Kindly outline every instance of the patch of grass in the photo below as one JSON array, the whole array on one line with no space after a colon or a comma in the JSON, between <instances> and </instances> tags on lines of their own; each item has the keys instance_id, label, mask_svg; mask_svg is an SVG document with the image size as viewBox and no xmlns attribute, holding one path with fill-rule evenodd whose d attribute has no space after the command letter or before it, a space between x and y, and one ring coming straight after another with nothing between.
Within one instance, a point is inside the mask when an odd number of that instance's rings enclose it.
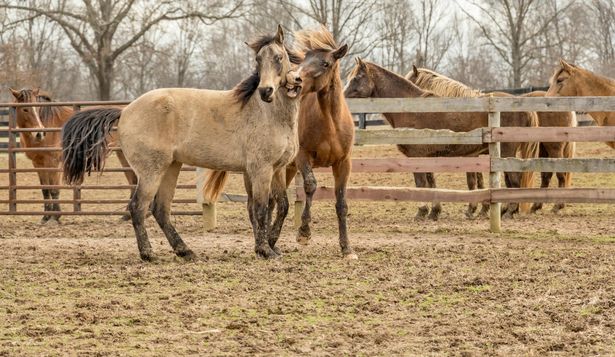
<instances>
[{"instance_id":1,"label":"patch of grass","mask_svg":"<svg viewBox=\"0 0 615 357\"><path fill-rule=\"evenodd\" d=\"M600 314L602 311L603 310L599 307L594 305L588 305L590 306L586 306L582 307L579 311L579 314L584 317Z\"/></svg>"},{"instance_id":2,"label":"patch of grass","mask_svg":"<svg viewBox=\"0 0 615 357\"><path fill-rule=\"evenodd\" d=\"M468 286L467 285L466 290L472 293L479 294L483 292L486 292L491 290L491 286L489 284L486 284L482 285L476 285Z\"/></svg>"}]
</instances>

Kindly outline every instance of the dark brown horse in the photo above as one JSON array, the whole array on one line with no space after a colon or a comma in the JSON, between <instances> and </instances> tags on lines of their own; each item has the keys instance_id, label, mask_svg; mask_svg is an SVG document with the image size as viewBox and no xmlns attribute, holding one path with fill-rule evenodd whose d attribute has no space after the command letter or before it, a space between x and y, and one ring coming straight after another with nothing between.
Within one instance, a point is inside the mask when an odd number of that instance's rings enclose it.
<instances>
[{"instance_id":1,"label":"dark brown horse","mask_svg":"<svg viewBox=\"0 0 615 357\"><path fill-rule=\"evenodd\" d=\"M16 120L18 128L61 128L64 124L74 113L74 108L66 106L43 106L39 107L21 107L16 110ZM27 148L38 147L61 147L61 132L42 132L40 133L20 133L20 142L22 146ZM62 157L61 151L46 151L42 152L26 152L26 157L31 160L35 168L60 168ZM10 89L16 103L53 102L51 95L38 89L23 89L19 91ZM48 186L61 185L61 172L39 171L38 174L41 185ZM42 189L44 200L58 200L60 193L58 189ZM59 222L60 215L44 215L40 223L55 223ZM61 207L57 202L44 204L44 211L59 212ZM129 183L133 185L137 183L136 177L132 171L126 171L125 174ZM129 164L121 151L117 151L117 156L124 168L128 168ZM115 133L110 140L115 143ZM128 214L125 218L130 218Z\"/></svg>"},{"instance_id":2,"label":"dark brown horse","mask_svg":"<svg viewBox=\"0 0 615 357\"><path fill-rule=\"evenodd\" d=\"M423 90L407 79L374 64L357 59L357 64L351 73L345 94L350 98L364 98L368 97L381 98L412 97L418 98L437 97L434 93ZM427 128L432 129L448 129L454 131L469 131L487 125L487 117L478 113L452 113L384 113L385 117L393 127L411 127L419 129ZM399 150L408 157L467 156L475 156L486 151L486 145L398 145ZM534 157L537 152L536 148L528 145L524 147L516 146L508 156L514 156L517 150L522 151L522 157ZM426 174L414 173L417 187L426 187L435 188L435 181L429 182ZM506 187L521 187L523 183L519 174L506 173ZM519 116L519 126L537 125L535 114L531 116ZM437 202L433 207L429 216L433 219L437 219L441 207ZM505 209L505 215L510 216L518 210L518 204L513 204ZM426 215L427 206L419 208L419 217ZM506 150L501 150L506 154Z\"/></svg>"},{"instance_id":3,"label":"dark brown horse","mask_svg":"<svg viewBox=\"0 0 615 357\"><path fill-rule=\"evenodd\" d=\"M576 112L537 112L540 127L570 127L577 126ZM575 142L540 142L539 156L545 158L570 158L574 157L575 149ZM558 180L558 188L569 188L571 185L571 172L557 172L556 176ZM553 174L552 172L541 172L541 188L548 188ZM526 97L545 97L546 91L535 91L522 95ZM565 203L557 203L552 207L552 212L556 213L565 207ZM531 212L534 213L542 208L543 202L536 202L532 205Z\"/></svg>"},{"instance_id":4,"label":"dark brown horse","mask_svg":"<svg viewBox=\"0 0 615 357\"><path fill-rule=\"evenodd\" d=\"M348 259L357 259L348 239L347 218L348 209L345 196L347 184L351 170L350 154L354 140L354 125L351 114L344 99L339 60L344 57L348 49L346 45L338 46L330 32L323 27L318 30L305 30L295 33L299 55L304 58L298 70L303 81L302 95L299 116L299 152L293 164L286 169L286 185L288 186L298 170L303 176L306 201L302 216L302 222L297 235L297 241L302 244L307 244L311 236L310 228L312 199L318 185L312 168L331 166L335 181L336 210L339 229L339 242L343 256ZM226 173L214 172L206 180L204 192L208 201L215 202L224 186L224 181L227 177ZM278 219L283 219L278 214Z\"/></svg>"}]
</instances>

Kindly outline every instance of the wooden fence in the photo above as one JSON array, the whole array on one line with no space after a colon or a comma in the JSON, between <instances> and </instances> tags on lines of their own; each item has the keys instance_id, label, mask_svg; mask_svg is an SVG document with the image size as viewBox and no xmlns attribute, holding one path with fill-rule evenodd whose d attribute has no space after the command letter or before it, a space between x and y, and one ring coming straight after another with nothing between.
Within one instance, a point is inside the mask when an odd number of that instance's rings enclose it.
<instances>
[{"instance_id":1,"label":"wooden fence","mask_svg":"<svg viewBox=\"0 0 615 357\"><path fill-rule=\"evenodd\" d=\"M500 203L515 202L535 202L615 203L615 189L595 188L578 188L570 189L548 188L511 189L501 188L500 176L504 172L540 171L545 172L615 172L615 159L524 159L500 157L500 142L561 142L565 141L594 142L615 141L615 127L580 127L516 128L500 127L500 112L538 111L560 112L571 111L593 112L602 111L615 111L615 97L582 97L542 98L518 97L487 97L483 98L420 98L348 99L352 113L452 112L489 112L489 127L476 129L469 132L453 132L449 130L412 129L356 130L356 144L367 145L422 144L489 144L489 155L476 158L445 158L361 159L353 160L353 172L490 172L489 189L475 191L397 187L348 187L347 197L351 200L368 200L466 202L490 201L491 205L490 224L492 232L501 232ZM295 223L300 215L304 198L302 185L299 176L295 188L290 192L295 201ZM204 202L205 228L215 227L215 205ZM334 193L331 187L319 187L313 199L334 199ZM244 196L222 196L224 201L246 201Z\"/></svg>"},{"instance_id":2,"label":"wooden fence","mask_svg":"<svg viewBox=\"0 0 615 357\"><path fill-rule=\"evenodd\" d=\"M0 129L0 137L6 133L8 145L0 149L0 153L8 153L8 166L0 168L0 174L8 174L8 185L0 185L0 191L7 192L7 198L0 197L0 215L125 215L128 202L129 192L136 186L127 184L107 184L105 179L102 184L89 184L72 186L63 184L57 185L21 184L18 175L42 172L61 172L61 168L33 168L28 162L28 167L18 167L17 154L28 152L48 152L62 150L58 147L24 148L19 147L17 140L19 133L37 131L42 129L27 129L17 128L15 117L9 116L7 126ZM125 101L115 102L75 102L22 104L12 103L0 103L0 113L4 108L30 106L69 106L78 111L81 107L94 106L124 105L130 103ZM68 192L72 197L55 200L27 199L18 197L18 192L23 191L41 190L42 189L57 189L62 191L62 197ZM191 199L174 199L173 203L186 205L193 204L195 209L177 210L172 211L174 215L201 215L202 211L194 195L190 194ZM85 191L118 191L119 190L127 192L124 199L100 198L83 199L81 194ZM63 212L49 212L42 209L44 203L57 203L64 206ZM132 170L129 168L106 166L104 172L120 174ZM197 189L195 184L180 184L176 188L193 192ZM194 175L196 168L184 166L181 171L187 171ZM62 128L45 128L44 132L59 132ZM73 210L66 210L66 205L70 206ZM36 205L37 209L32 209L32 205Z\"/></svg>"}]
</instances>

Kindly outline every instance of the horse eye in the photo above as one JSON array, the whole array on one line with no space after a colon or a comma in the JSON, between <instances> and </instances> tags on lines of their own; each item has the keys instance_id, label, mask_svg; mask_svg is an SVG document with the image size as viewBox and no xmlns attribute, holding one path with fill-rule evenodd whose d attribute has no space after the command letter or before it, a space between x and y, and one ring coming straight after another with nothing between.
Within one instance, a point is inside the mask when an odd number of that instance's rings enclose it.
<instances>
[{"instance_id":1,"label":"horse eye","mask_svg":"<svg viewBox=\"0 0 615 357\"><path fill-rule=\"evenodd\" d=\"M29 112L29 110L24 108L23 111L27 113Z\"/></svg>"},{"instance_id":2,"label":"horse eye","mask_svg":"<svg viewBox=\"0 0 615 357\"><path fill-rule=\"evenodd\" d=\"M557 81L558 84L563 82L565 79L563 78L558 78Z\"/></svg>"},{"instance_id":3,"label":"horse eye","mask_svg":"<svg viewBox=\"0 0 615 357\"><path fill-rule=\"evenodd\" d=\"M329 63L325 61L323 61L322 64L322 66L326 68L329 67Z\"/></svg>"}]
</instances>

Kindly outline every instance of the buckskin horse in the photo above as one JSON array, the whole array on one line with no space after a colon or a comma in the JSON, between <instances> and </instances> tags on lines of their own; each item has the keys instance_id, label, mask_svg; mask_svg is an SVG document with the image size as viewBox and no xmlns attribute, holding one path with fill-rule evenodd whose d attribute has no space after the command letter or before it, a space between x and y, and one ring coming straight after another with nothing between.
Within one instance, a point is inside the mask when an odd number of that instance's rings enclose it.
<instances>
[{"instance_id":1,"label":"buckskin horse","mask_svg":"<svg viewBox=\"0 0 615 357\"><path fill-rule=\"evenodd\" d=\"M286 167L294 158L298 149L297 135L298 93L301 87L286 88L291 56L284 43L284 33L279 25L277 34L264 36L249 45L255 52L256 70L232 90L223 91L175 88L154 90L146 93L123 109L97 109L78 113L66 123L63 132L64 162L64 178L69 183L78 183L83 180L85 173L102 168L108 149L107 137L113 125L117 122L120 146L139 180L129 207L141 259L148 261L154 257L144 224L145 213L153 200L153 214L176 255L191 260L195 255L183 241L170 220L170 208L181 166L185 164L217 170L243 172L249 197L249 214L253 217L256 255L263 258L274 258L280 255L274 250L275 243L268 235L268 207L271 196L285 195L284 185L271 184L283 178Z\"/></svg>"}]
</instances>

